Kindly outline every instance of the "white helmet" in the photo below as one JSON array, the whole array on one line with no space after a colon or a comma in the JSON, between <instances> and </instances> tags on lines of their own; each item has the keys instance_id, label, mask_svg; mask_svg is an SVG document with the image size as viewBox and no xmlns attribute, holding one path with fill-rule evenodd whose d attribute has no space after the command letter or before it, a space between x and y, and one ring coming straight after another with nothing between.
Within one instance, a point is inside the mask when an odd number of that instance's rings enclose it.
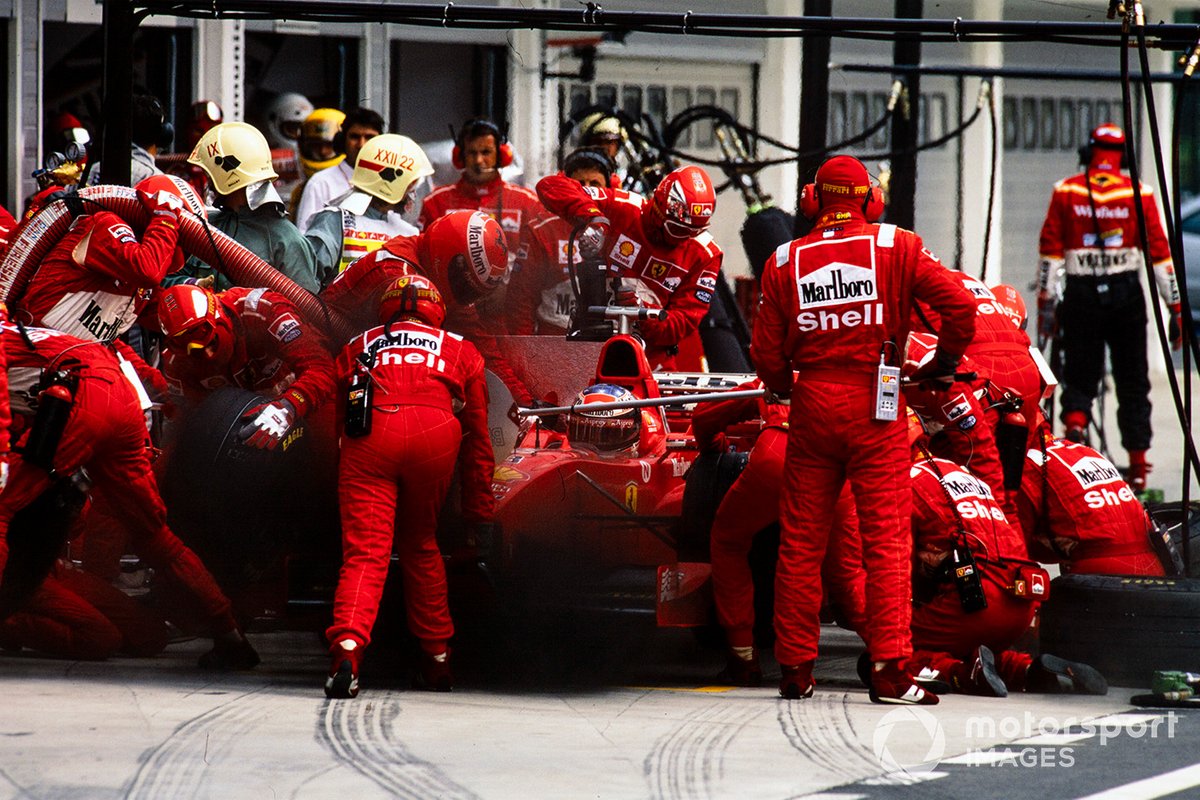
<instances>
[{"instance_id":1,"label":"white helmet","mask_svg":"<svg viewBox=\"0 0 1200 800\"><path fill-rule=\"evenodd\" d=\"M350 181L351 185L389 204L397 204L404 200L410 186L418 180L434 173L433 166L423 150L415 141L405 136L394 134L382 134L369 139L361 149Z\"/></svg>"},{"instance_id":2,"label":"white helmet","mask_svg":"<svg viewBox=\"0 0 1200 800\"><path fill-rule=\"evenodd\" d=\"M305 120L314 110L314 106L304 95L289 92L278 95L266 108L266 135L271 146L281 148L289 147L294 148L301 135L302 126Z\"/></svg>"},{"instance_id":3,"label":"white helmet","mask_svg":"<svg viewBox=\"0 0 1200 800\"><path fill-rule=\"evenodd\" d=\"M244 122L228 122L215 126L204 134L189 157L188 162L199 166L208 174L216 193L227 196L238 189L247 187L265 180L274 180L279 177L273 168L270 148L262 133L256 128Z\"/></svg>"}]
</instances>

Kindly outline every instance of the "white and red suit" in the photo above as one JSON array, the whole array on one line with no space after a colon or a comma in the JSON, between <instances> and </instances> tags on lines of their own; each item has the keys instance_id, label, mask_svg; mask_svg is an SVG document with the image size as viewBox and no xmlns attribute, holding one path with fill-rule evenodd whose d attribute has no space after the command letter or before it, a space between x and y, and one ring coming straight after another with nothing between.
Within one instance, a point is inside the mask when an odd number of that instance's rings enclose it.
<instances>
[{"instance_id":1,"label":"white and red suit","mask_svg":"<svg viewBox=\"0 0 1200 800\"><path fill-rule=\"evenodd\" d=\"M326 634L332 644L349 638L364 646L369 644L393 549L399 554L410 630L428 653L442 653L454 630L448 609L445 570L436 540L437 516L447 493L456 462L460 465L463 518L469 524L492 522L494 510L490 489L494 464L487 424L487 394L482 356L460 336L414 321L404 321L374 328L351 340L338 359L338 373L344 385L364 370L357 357L368 353L372 391L371 432L362 438L342 437L339 470L339 490L344 558L335 595L333 621Z\"/></svg>"},{"instance_id":2,"label":"white and red suit","mask_svg":"<svg viewBox=\"0 0 1200 800\"><path fill-rule=\"evenodd\" d=\"M611 227L604 256L611 270L637 288L639 295L649 291L658 306L668 311L665 319L639 322L640 332L646 343L647 357L653 369L671 369L675 367L674 353L683 339L696 331L707 312L714 292L723 257L721 249L706 231L675 244L647 233L647 215L642 210L651 202L639 195L622 190L587 188L564 175L550 175L538 182L537 190L546 208L568 220L577 222L603 216L608 219Z\"/></svg>"},{"instance_id":3,"label":"white and red suit","mask_svg":"<svg viewBox=\"0 0 1200 800\"><path fill-rule=\"evenodd\" d=\"M759 376L776 395L791 398L790 429L781 502L781 545L776 581L776 656L781 664L800 665L816 659L822 591L820 572L839 494L848 479L857 508L867 577L865 627L861 632L875 661L902 659L910 654L909 562L911 553L908 448L903 412L898 422L874 421L875 376L886 342L904 342L914 297L935 308L943 319L941 347L950 357L960 357L974 334L974 303L911 231L866 222L859 208L837 207L820 215L811 234L781 246L765 266L761 301L753 332L752 354Z\"/></svg>"},{"instance_id":4,"label":"white and red suit","mask_svg":"<svg viewBox=\"0 0 1200 800\"><path fill-rule=\"evenodd\" d=\"M516 335L566 335L575 301L570 278L568 255L572 257L577 265L582 261L577 247L570 244L573 226L560 217L549 216L525 227L506 294L506 314L509 333Z\"/></svg>"},{"instance_id":5,"label":"white and red suit","mask_svg":"<svg viewBox=\"0 0 1200 800\"><path fill-rule=\"evenodd\" d=\"M1063 573L1138 575L1164 575L1164 570L1149 541L1146 511L1118 470L1098 452L1084 445L1062 440L1056 440L1028 449L1018 502L1019 517L1031 555L1046 563L1060 563Z\"/></svg>"}]
</instances>

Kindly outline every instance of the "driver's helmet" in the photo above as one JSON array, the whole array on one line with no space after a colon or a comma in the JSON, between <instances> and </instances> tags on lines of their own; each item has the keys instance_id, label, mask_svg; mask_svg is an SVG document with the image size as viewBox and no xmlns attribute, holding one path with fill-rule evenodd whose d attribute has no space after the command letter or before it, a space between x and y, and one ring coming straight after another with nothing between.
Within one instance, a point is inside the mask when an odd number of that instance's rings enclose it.
<instances>
[{"instance_id":1,"label":"driver's helmet","mask_svg":"<svg viewBox=\"0 0 1200 800\"><path fill-rule=\"evenodd\" d=\"M635 399L632 393L626 388L611 384L596 384L588 387L579 393L567 420L567 437L572 447L581 447L601 452L618 452L632 447L639 442L641 430L641 414L638 408L623 408L587 410L590 405Z\"/></svg>"}]
</instances>

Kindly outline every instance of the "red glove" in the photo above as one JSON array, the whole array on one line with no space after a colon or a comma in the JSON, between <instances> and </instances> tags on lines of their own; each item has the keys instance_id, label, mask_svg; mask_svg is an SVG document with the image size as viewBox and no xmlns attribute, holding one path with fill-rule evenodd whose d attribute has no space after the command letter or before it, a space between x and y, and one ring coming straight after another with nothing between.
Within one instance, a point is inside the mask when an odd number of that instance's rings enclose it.
<instances>
[{"instance_id":1,"label":"red glove","mask_svg":"<svg viewBox=\"0 0 1200 800\"><path fill-rule=\"evenodd\" d=\"M144 191L138 190L138 198L142 205L151 215L152 219L161 216L167 218L171 221L177 221L178 217L184 210L184 205L181 198L164 190L160 190L152 194Z\"/></svg>"},{"instance_id":2,"label":"red glove","mask_svg":"<svg viewBox=\"0 0 1200 800\"><path fill-rule=\"evenodd\" d=\"M239 436L245 446L261 449L273 450L281 443L296 422L297 416L294 408L288 400L276 400L271 402L254 406L243 415L244 420L250 421L242 427Z\"/></svg>"},{"instance_id":3,"label":"red glove","mask_svg":"<svg viewBox=\"0 0 1200 800\"><path fill-rule=\"evenodd\" d=\"M1180 350L1183 344L1184 328L1181 315L1181 307L1178 303L1169 308L1170 315L1168 327L1168 333L1171 344L1172 350Z\"/></svg>"}]
</instances>

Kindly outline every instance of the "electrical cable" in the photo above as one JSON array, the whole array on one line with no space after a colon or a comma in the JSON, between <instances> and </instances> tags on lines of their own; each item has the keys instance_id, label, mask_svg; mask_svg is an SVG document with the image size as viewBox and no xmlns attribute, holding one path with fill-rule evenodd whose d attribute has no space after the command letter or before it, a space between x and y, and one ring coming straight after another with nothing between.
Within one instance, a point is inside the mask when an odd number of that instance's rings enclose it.
<instances>
[{"instance_id":1,"label":"electrical cable","mask_svg":"<svg viewBox=\"0 0 1200 800\"><path fill-rule=\"evenodd\" d=\"M1131 181L1134 188L1134 207L1143 258L1143 266L1148 278L1153 316L1155 321L1157 337L1162 351L1171 392L1184 440L1185 460L1190 460L1193 468L1200 473L1200 462L1195 449L1190 422L1184 413L1181 393L1173 365L1170 345L1162 324L1162 315L1149 247L1148 229L1145 211L1141 198L1140 170L1137 158L1129 158L1129 164ZM1133 2L1132 9L1123 26L1122 39L1125 44L1120 51L1123 116L1127 140L1127 152L1135 153L1133 106L1128 47L1131 27L1137 28L1139 54L1148 60L1141 3ZM1161 144L1153 133L1151 144L1157 164L1162 161ZM1155 103L1151 93L1144 99L1149 108ZM1134 18L1131 26L1129 15Z\"/></svg>"},{"instance_id":2,"label":"electrical cable","mask_svg":"<svg viewBox=\"0 0 1200 800\"><path fill-rule=\"evenodd\" d=\"M994 93L991 89L991 82L984 82L989 88L987 101L989 110L990 126L990 162L989 185L980 272L979 276L980 280L985 282L989 255L996 189L996 181L998 166L998 124Z\"/></svg>"}]
</instances>

